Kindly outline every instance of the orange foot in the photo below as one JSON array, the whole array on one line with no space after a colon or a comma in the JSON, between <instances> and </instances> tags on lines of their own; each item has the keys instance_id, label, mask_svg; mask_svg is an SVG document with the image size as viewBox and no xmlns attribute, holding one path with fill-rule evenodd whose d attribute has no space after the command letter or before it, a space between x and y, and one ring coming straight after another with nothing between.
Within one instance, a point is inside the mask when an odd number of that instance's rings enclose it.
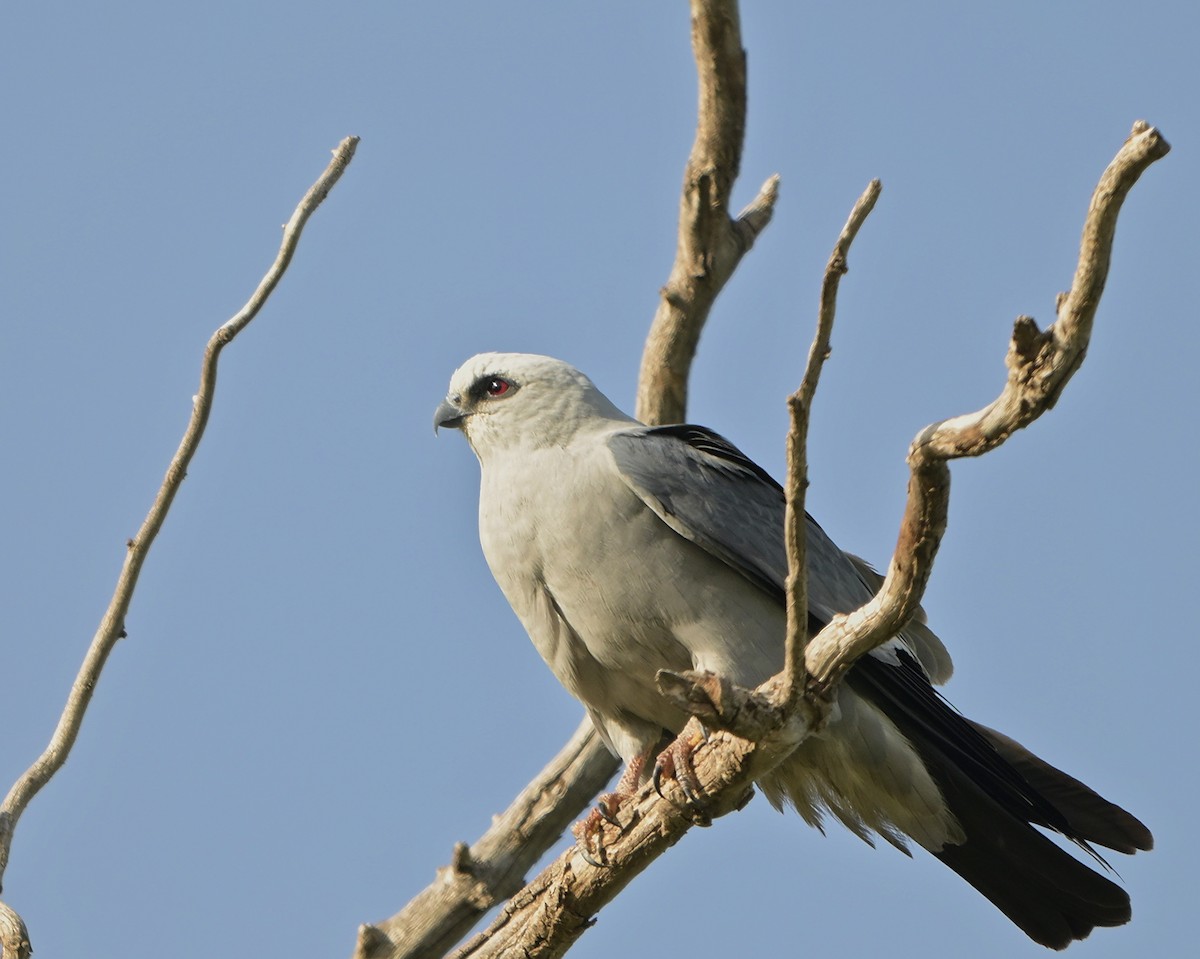
<instances>
[{"instance_id":1,"label":"orange foot","mask_svg":"<svg viewBox=\"0 0 1200 959\"><path fill-rule=\"evenodd\" d=\"M616 827L620 832L624 828L618 820L617 815L620 805L630 798L632 794L614 791L601 795L593 808L586 817L575 824L572 828L580 855L588 863L597 867L604 867L608 865L603 833L606 825Z\"/></svg>"},{"instance_id":2,"label":"orange foot","mask_svg":"<svg viewBox=\"0 0 1200 959\"><path fill-rule=\"evenodd\" d=\"M600 796L596 805L587 816L572 827L581 856L592 865L602 867L608 865L603 839L603 831L606 824L614 827L621 831L625 828L617 818L620 805L632 797L641 784L643 771L653 751L653 746L630 761L613 791ZM592 855L593 847L596 855Z\"/></svg>"},{"instance_id":3,"label":"orange foot","mask_svg":"<svg viewBox=\"0 0 1200 959\"><path fill-rule=\"evenodd\" d=\"M698 734L688 734L687 729L658 755L652 774L652 782L659 795L671 801L663 792L661 786L664 779L675 779L685 800L683 806L696 824L704 826L712 825L712 818L708 811L709 804L703 793L703 789L695 772L693 757L696 749L708 739L702 725Z\"/></svg>"}]
</instances>

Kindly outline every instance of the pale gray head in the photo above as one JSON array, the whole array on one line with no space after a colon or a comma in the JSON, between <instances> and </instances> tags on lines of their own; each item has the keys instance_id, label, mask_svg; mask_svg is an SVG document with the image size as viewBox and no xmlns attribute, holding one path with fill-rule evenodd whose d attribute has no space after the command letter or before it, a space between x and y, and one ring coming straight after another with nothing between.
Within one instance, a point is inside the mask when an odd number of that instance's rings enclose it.
<instances>
[{"instance_id":1,"label":"pale gray head","mask_svg":"<svg viewBox=\"0 0 1200 959\"><path fill-rule=\"evenodd\" d=\"M617 423L626 425L633 421L614 406L581 371L564 362L547 356L515 353L481 353L468 360L452 375L447 396L435 413L434 428L447 427L461 430L480 459L492 450L520 447L536 447L563 443L584 428Z\"/></svg>"}]
</instances>

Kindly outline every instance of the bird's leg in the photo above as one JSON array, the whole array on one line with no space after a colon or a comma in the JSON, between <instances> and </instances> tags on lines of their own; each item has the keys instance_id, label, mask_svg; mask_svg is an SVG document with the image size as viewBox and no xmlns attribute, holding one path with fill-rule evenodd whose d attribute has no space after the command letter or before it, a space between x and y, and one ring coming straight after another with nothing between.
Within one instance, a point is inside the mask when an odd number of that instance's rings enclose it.
<instances>
[{"instance_id":1,"label":"bird's leg","mask_svg":"<svg viewBox=\"0 0 1200 959\"><path fill-rule=\"evenodd\" d=\"M707 740L707 731L701 722L693 718L679 735L657 756L652 775L652 781L659 795L666 799L661 787L664 778L676 780L685 801L684 805L696 824L705 826L711 825L712 819L708 811L708 803L703 794L703 789L694 769L693 756L696 749Z\"/></svg>"},{"instance_id":2,"label":"bird's leg","mask_svg":"<svg viewBox=\"0 0 1200 959\"><path fill-rule=\"evenodd\" d=\"M621 802L633 796L644 780L644 771L654 748L649 746L643 753L636 756L629 762L613 791L600 795L594 812L611 825L620 826L616 818L616 812Z\"/></svg>"}]
</instances>

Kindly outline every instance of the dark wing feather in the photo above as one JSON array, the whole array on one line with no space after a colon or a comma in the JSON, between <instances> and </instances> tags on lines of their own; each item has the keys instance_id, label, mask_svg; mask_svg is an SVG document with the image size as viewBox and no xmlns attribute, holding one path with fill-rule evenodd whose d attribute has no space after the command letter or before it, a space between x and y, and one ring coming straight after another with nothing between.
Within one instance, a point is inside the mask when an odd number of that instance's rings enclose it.
<instances>
[{"instance_id":1,"label":"dark wing feather","mask_svg":"<svg viewBox=\"0 0 1200 959\"><path fill-rule=\"evenodd\" d=\"M679 425L621 431L612 435L607 442L623 479L673 530L712 553L782 604L788 567L784 542L785 493L771 476L720 435L695 425ZM835 612L849 612L868 601L876 591L866 583L852 561L828 537L809 515L806 528L811 613L826 622Z\"/></svg>"}]
</instances>

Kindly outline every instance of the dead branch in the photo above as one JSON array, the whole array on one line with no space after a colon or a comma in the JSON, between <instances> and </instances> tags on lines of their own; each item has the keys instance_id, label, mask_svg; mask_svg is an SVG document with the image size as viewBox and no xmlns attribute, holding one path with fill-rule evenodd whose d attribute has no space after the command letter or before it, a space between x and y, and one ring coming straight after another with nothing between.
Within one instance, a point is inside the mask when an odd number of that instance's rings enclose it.
<instances>
[{"instance_id":1,"label":"dead branch","mask_svg":"<svg viewBox=\"0 0 1200 959\"><path fill-rule=\"evenodd\" d=\"M744 690L711 673L660 674L660 690L677 705L720 730L697 750L695 769L714 818L734 810L746 801L752 782L777 765L819 723L841 677L857 659L898 631L917 610L944 527L948 494L948 458L984 453L1050 407L1085 353L1092 322L1109 264L1113 231L1122 200L1144 169L1170 149L1156 131L1141 122L1101 178L1089 210L1076 278L1070 294L1060 298L1058 323L1035 337L1030 319L1018 319L1009 353L1009 382L998 400L980 412L935 424L919 433L908 456L912 471L907 505L895 553L879 595L855 613L834 618L808 645L804 657L809 676L795 710L784 710L786 669L756 690ZM566 851L508 903L491 927L454 954L454 959L549 959L563 955L593 922L591 917L692 826L683 805L660 797L648 783L630 804L618 808L618 824L604 833L605 865L586 861L576 848ZM828 345L821 341L834 300L822 296L822 320L813 346L818 370ZM833 280L827 269L825 291Z\"/></svg>"},{"instance_id":2,"label":"dead branch","mask_svg":"<svg viewBox=\"0 0 1200 959\"><path fill-rule=\"evenodd\" d=\"M649 785L618 812L622 828L618 839L605 841L611 865L599 867L584 860L575 846L564 852L534 880L510 900L492 925L453 954L453 959L549 959L563 955L592 923L591 917L614 897L654 860L682 837L693 824L680 808L658 796ZM747 800L755 770L769 768L769 762L752 762L764 747L719 731L697 759L696 771L709 796L716 800L710 812L722 816ZM787 749L780 751L776 761L786 755Z\"/></svg>"},{"instance_id":3,"label":"dead branch","mask_svg":"<svg viewBox=\"0 0 1200 959\"><path fill-rule=\"evenodd\" d=\"M778 176L770 177L752 202L735 220L728 215L731 193L739 172L746 118L746 58L741 43L739 12L735 0L691 0L692 43L699 79L699 116L695 140L686 166L680 208L676 257L667 283L660 292L660 302L643 352L635 416L649 425L682 422L686 407L688 374L705 321L715 299L757 237L771 220L778 189Z\"/></svg>"},{"instance_id":4,"label":"dead branch","mask_svg":"<svg viewBox=\"0 0 1200 959\"><path fill-rule=\"evenodd\" d=\"M359 138L350 136L339 144L329 165L304 196L284 228L279 254L244 307L214 332L205 349L199 386L185 433L151 507L136 536L128 541L126 555L112 598L86 654L56 728L46 749L15 783L0 806L0 880L7 865L15 826L31 800L64 764L75 741L105 662L119 639L125 637L125 620L144 562L178 492L201 439L212 408L219 355L225 346L253 320L284 274L297 247L305 224L339 179L353 157Z\"/></svg>"},{"instance_id":5,"label":"dead branch","mask_svg":"<svg viewBox=\"0 0 1200 959\"><path fill-rule=\"evenodd\" d=\"M789 567L785 588L787 600L787 616L783 707L792 709L802 694L807 673L804 663L808 618L805 529L805 498L808 485L807 470L807 436L812 404L823 365L830 354L832 330L836 311L836 296L841 277L848 271L847 259L850 246L866 218L873 209L881 191L881 182L877 179L872 181L856 203L834 247L826 267L821 289L817 326L800 386L788 399L790 426L787 443L785 538Z\"/></svg>"},{"instance_id":6,"label":"dead branch","mask_svg":"<svg viewBox=\"0 0 1200 959\"><path fill-rule=\"evenodd\" d=\"M698 73L699 100L696 136L684 174L676 257L643 351L638 388L637 417L648 425L683 421L686 407L686 385L699 337L712 304L757 236L770 221L778 189L778 176L768 179L753 202L734 221L728 214L729 198L740 167L746 113L746 72L736 0L692 0L692 45ZM454 862L438 871L438 878L390 920L361 927L353 959L392 959L440 954L473 927L485 910L513 892L505 885L479 885L456 875ZM475 850L483 843L497 841L500 824L521 821L522 803L539 782L555 782L559 798L546 811L547 822L563 822L554 833L540 828L519 844L505 868L505 876L521 876L556 842L566 824L577 818L618 768L619 762L595 736L570 766L559 772L558 763L573 749L570 743L470 850L473 861L481 861Z\"/></svg>"},{"instance_id":7,"label":"dead branch","mask_svg":"<svg viewBox=\"0 0 1200 959\"><path fill-rule=\"evenodd\" d=\"M845 617L837 617L807 646L806 665L814 683L828 687L862 654L900 629L915 612L927 583L946 523L949 495L949 460L986 453L1053 407L1065 385L1083 361L1110 264L1112 245L1119 211L1127 193L1150 164L1166 155L1170 147L1157 130L1138 120L1126 142L1103 173L1091 199L1083 231L1078 264L1070 291L1058 299L1056 321L1042 333L1030 316L1017 318L1006 360L1009 375L999 398L979 411L934 423L916 435L907 458L911 469L907 501L893 558L879 593L870 603Z\"/></svg>"},{"instance_id":8,"label":"dead branch","mask_svg":"<svg viewBox=\"0 0 1200 959\"><path fill-rule=\"evenodd\" d=\"M438 870L436 880L390 919L375 925L361 925L354 954L355 959L405 959L445 955L491 908L523 887L527 870L551 846L610 779L617 763L600 739L589 718L585 718L568 743L473 845L457 844L450 864Z\"/></svg>"}]
</instances>

